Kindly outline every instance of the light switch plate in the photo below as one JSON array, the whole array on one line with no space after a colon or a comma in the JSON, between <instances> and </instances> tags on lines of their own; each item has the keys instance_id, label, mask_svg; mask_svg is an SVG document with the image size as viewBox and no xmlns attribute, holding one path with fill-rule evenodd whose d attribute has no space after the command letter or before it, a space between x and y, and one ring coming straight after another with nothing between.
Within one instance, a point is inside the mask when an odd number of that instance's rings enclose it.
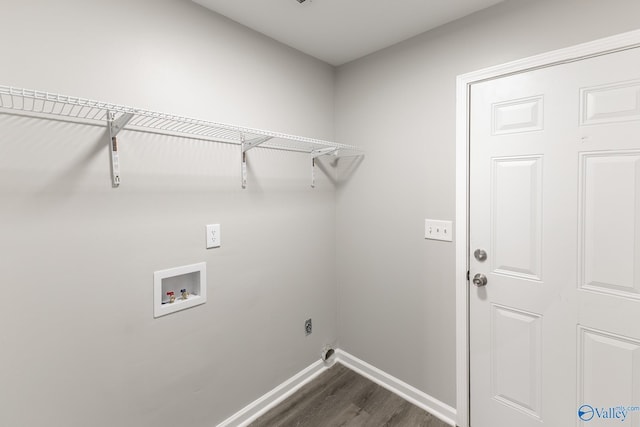
<instances>
[{"instance_id":1,"label":"light switch plate","mask_svg":"<svg viewBox=\"0 0 640 427\"><path fill-rule=\"evenodd\" d=\"M452 221L433 220L427 219L425 221L425 239L447 241L452 241Z\"/></svg>"},{"instance_id":2,"label":"light switch plate","mask_svg":"<svg viewBox=\"0 0 640 427\"><path fill-rule=\"evenodd\" d=\"M220 231L220 224L210 224L206 226L206 249L212 248L216 248L221 246Z\"/></svg>"}]
</instances>

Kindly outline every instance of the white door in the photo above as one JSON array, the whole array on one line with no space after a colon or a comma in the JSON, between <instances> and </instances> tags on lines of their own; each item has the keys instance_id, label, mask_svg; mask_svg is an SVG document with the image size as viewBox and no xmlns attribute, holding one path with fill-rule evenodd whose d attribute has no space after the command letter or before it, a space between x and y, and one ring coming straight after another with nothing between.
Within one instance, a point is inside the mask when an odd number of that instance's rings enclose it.
<instances>
[{"instance_id":1,"label":"white door","mask_svg":"<svg viewBox=\"0 0 640 427\"><path fill-rule=\"evenodd\" d=\"M486 275L486 286L470 286L470 427L587 426L640 426L640 49L633 49L475 84L471 87L470 146L470 276ZM484 249L484 256L473 256L476 249Z\"/></svg>"}]
</instances>

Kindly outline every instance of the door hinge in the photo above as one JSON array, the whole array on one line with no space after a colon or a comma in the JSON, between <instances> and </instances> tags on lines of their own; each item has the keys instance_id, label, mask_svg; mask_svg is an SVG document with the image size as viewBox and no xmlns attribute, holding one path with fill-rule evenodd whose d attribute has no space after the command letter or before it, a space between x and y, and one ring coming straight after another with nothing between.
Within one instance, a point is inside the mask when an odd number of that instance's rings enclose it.
<instances>
[{"instance_id":1,"label":"door hinge","mask_svg":"<svg viewBox=\"0 0 640 427\"><path fill-rule=\"evenodd\" d=\"M466 276L468 282L470 279L470 270L468 270Z\"/></svg>"}]
</instances>

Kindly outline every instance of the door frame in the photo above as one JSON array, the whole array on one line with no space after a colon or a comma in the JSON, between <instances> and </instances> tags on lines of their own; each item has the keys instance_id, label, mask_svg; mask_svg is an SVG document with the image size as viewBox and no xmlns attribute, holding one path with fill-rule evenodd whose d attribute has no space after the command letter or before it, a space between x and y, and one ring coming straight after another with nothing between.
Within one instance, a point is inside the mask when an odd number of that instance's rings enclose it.
<instances>
[{"instance_id":1,"label":"door frame","mask_svg":"<svg viewBox=\"0 0 640 427\"><path fill-rule=\"evenodd\" d=\"M467 275L469 268L469 171L470 165L469 146L470 142L469 123L471 114L470 107L470 92L472 84L492 79L585 59L628 49L640 47L640 29L586 43L553 51L508 63L457 76L456 111L456 209L455 226L456 262L456 379L457 392L456 401L456 419L458 427L470 427L470 406L469 331L469 287Z\"/></svg>"}]
</instances>

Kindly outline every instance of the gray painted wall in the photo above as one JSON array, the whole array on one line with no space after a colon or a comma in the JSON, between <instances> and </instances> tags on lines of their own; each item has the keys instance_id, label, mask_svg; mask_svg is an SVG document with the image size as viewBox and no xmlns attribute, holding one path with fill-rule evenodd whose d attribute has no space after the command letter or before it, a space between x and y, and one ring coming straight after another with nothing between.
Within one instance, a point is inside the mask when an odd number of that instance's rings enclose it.
<instances>
[{"instance_id":1,"label":"gray painted wall","mask_svg":"<svg viewBox=\"0 0 640 427\"><path fill-rule=\"evenodd\" d=\"M310 161L305 155L256 149L249 153L249 189L240 190L240 147L126 131L121 136L122 187L111 189L104 128L0 114L0 259L2 307L0 311L0 425L22 427L213 426L319 359L322 344L336 340L335 193L332 182L319 172L317 189L310 189ZM39 89L195 117L327 139L333 136L333 68L222 18L187 0L36 1L2 0L0 84ZM208 263L208 301L205 305L157 319L153 319L153 271L203 261ZM206 251L204 225L221 223L222 248ZM304 336L304 319L313 317L314 334Z\"/></svg>"},{"instance_id":2,"label":"gray painted wall","mask_svg":"<svg viewBox=\"0 0 640 427\"><path fill-rule=\"evenodd\" d=\"M453 220L455 211L455 115L456 75L638 28L640 3L635 0L602 1L598 0L514 0L496 6L339 68L336 77L336 139L365 147L366 158L352 178L340 187L337 196L337 238L339 341L341 348L450 405L455 406L455 335L454 244L424 240L424 218Z\"/></svg>"}]
</instances>

